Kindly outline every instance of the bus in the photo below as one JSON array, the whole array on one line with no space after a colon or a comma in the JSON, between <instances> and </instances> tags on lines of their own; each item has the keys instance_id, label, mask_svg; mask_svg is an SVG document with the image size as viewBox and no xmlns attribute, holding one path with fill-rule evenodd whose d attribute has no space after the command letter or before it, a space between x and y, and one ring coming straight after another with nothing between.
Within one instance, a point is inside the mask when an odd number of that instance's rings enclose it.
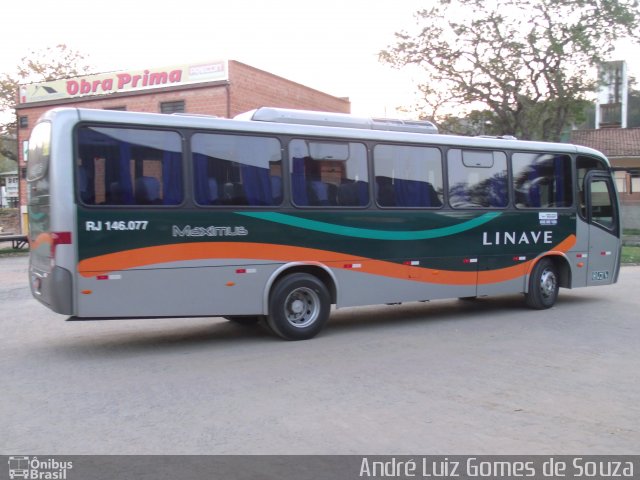
<instances>
[{"instance_id":1,"label":"bus","mask_svg":"<svg viewBox=\"0 0 640 480\"><path fill-rule=\"evenodd\" d=\"M27 175L31 290L34 297L54 311L77 319L218 316L243 324L263 322L279 337L291 340L309 339L321 331L333 308L522 293L525 305L537 310L553 307L560 289L611 284L618 280L621 248L619 204L610 165L605 155L588 148L567 144L443 135L430 122L379 120L340 114L264 107L230 119L193 115L175 115L69 108L50 109L36 124L29 139Z\"/></svg>"}]
</instances>

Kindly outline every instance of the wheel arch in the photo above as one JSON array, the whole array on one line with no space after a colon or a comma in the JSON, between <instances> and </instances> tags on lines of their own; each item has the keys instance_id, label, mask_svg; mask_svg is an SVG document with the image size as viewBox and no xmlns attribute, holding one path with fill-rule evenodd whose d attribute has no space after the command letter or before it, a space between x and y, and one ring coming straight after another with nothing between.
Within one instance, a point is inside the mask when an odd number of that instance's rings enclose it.
<instances>
[{"instance_id":1,"label":"wheel arch","mask_svg":"<svg viewBox=\"0 0 640 480\"><path fill-rule=\"evenodd\" d=\"M551 252L535 259L535 261L531 263L527 272L525 284L525 293L528 293L529 289L529 280L533 270L537 264L543 259L548 259L552 261L558 272L559 278L559 286L563 288L571 288L572 282L572 274L569 260L565 254L561 252Z\"/></svg>"},{"instance_id":2,"label":"wheel arch","mask_svg":"<svg viewBox=\"0 0 640 480\"><path fill-rule=\"evenodd\" d=\"M282 278L287 275L295 273L306 273L314 276L323 282L329 292L332 305L337 303L338 282L333 272L324 264L314 262L312 263L294 262L283 265L273 272L265 286L263 298L263 314L268 315L269 311L269 299L273 286Z\"/></svg>"}]
</instances>

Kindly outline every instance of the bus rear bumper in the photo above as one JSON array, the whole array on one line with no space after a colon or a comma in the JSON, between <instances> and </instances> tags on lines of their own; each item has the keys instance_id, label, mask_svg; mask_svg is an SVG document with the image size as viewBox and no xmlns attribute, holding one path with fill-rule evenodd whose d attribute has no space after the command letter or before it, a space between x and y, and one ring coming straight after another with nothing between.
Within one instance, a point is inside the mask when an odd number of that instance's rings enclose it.
<instances>
[{"instance_id":1,"label":"bus rear bumper","mask_svg":"<svg viewBox=\"0 0 640 480\"><path fill-rule=\"evenodd\" d=\"M72 276L70 271L56 265L51 272L45 273L32 268L30 272L30 286L33 297L48 307L55 312L66 315L73 315L72 286Z\"/></svg>"}]
</instances>

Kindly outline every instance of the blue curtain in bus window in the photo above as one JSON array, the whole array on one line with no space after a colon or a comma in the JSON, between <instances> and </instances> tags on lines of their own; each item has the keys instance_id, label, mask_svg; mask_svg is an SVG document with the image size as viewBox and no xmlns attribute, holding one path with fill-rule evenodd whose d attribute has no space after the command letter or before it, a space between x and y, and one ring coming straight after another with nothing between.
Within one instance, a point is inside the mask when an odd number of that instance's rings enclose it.
<instances>
[{"instance_id":1,"label":"blue curtain in bus window","mask_svg":"<svg viewBox=\"0 0 640 480\"><path fill-rule=\"evenodd\" d=\"M79 194L82 201L89 204L95 203L95 187L94 180L95 167L94 163L87 159L82 159L82 163L78 167L78 182Z\"/></svg>"},{"instance_id":2,"label":"blue curtain in bus window","mask_svg":"<svg viewBox=\"0 0 640 480\"><path fill-rule=\"evenodd\" d=\"M309 203L308 199L305 172L305 158L295 157L292 160L292 182L291 186L292 190L292 197L295 204L302 206L307 206Z\"/></svg>"},{"instance_id":3,"label":"blue curtain in bus window","mask_svg":"<svg viewBox=\"0 0 640 480\"><path fill-rule=\"evenodd\" d=\"M358 202L359 200L358 206L366 206L369 200L368 183L363 181L356 181L358 196Z\"/></svg>"},{"instance_id":4,"label":"blue curtain in bus window","mask_svg":"<svg viewBox=\"0 0 640 480\"><path fill-rule=\"evenodd\" d=\"M77 172L78 192L81 199L84 203L91 204L95 202L95 158L106 158L108 149L95 145L99 142L104 142L104 136L87 128L79 129L78 135L80 164Z\"/></svg>"},{"instance_id":5,"label":"blue curtain in bus window","mask_svg":"<svg viewBox=\"0 0 640 480\"><path fill-rule=\"evenodd\" d=\"M569 162L563 162L563 156L556 156L554 159L555 181L555 206L565 206L564 197L565 194L564 189L564 164L569 164Z\"/></svg>"},{"instance_id":6,"label":"blue curtain in bus window","mask_svg":"<svg viewBox=\"0 0 640 480\"><path fill-rule=\"evenodd\" d=\"M283 190L282 177L278 176L270 176L271 187L271 191L273 196L273 204L278 205L282 203L283 197Z\"/></svg>"},{"instance_id":7,"label":"blue curtain in bus window","mask_svg":"<svg viewBox=\"0 0 640 480\"><path fill-rule=\"evenodd\" d=\"M243 164L241 168L245 194L249 205L273 205L273 198L271 188L271 180L267 169L251 165Z\"/></svg>"},{"instance_id":8,"label":"blue curtain in bus window","mask_svg":"<svg viewBox=\"0 0 640 480\"><path fill-rule=\"evenodd\" d=\"M196 202L201 205L206 205L211 203L208 193L208 181L209 177L208 168L208 157L199 153L193 153L194 184L195 196Z\"/></svg>"},{"instance_id":9,"label":"blue curtain in bus window","mask_svg":"<svg viewBox=\"0 0 640 480\"><path fill-rule=\"evenodd\" d=\"M397 206L406 207L427 207L432 206L431 201L430 194L427 183L420 181L413 180L395 179L394 184L396 203Z\"/></svg>"},{"instance_id":10,"label":"blue curtain in bus window","mask_svg":"<svg viewBox=\"0 0 640 480\"><path fill-rule=\"evenodd\" d=\"M121 198L121 204L134 204L133 186L130 171L130 162L132 158L131 151L131 145L126 142L121 142L119 145L119 156L117 178L115 181L117 181L119 185Z\"/></svg>"},{"instance_id":11,"label":"blue curtain in bus window","mask_svg":"<svg viewBox=\"0 0 640 480\"><path fill-rule=\"evenodd\" d=\"M183 195L182 188L182 156L180 152L163 151L163 204L168 205L176 205L181 203Z\"/></svg>"},{"instance_id":12,"label":"blue curtain in bus window","mask_svg":"<svg viewBox=\"0 0 640 480\"><path fill-rule=\"evenodd\" d=\"M527 207L540 207L541 203L541 196L539 184L539 179L541 175L539 168L536 164L532 164L529 168L528 173L529 186L528 199Z\"/></svg>"},{"instance_id":13,"label":"blue curtain in bus window","mask_svg":"<svg viewBox=\"0 0 640 480\"><path fill-rule=\"evenodd\" d=\"M485 192L488 197L488 202L490 207L503 207L507 206L508 200L508 195L506 177L501 174L496 174L488 180Z\"/></svg>"}]
</instances>

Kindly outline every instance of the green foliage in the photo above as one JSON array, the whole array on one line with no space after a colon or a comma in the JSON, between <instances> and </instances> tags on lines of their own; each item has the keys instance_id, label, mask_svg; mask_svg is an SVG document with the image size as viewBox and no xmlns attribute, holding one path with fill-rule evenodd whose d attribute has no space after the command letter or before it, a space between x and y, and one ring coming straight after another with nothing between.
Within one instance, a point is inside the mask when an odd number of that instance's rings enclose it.
<instances>
[{"instance_id":1,"label":"green foliage","mask_svg":"<svg viewBox=\"0 0 640 480\"><path fill-rule=\"evenodd\" d=\"M17 143L15 139L7 137L0 136L0 173L11 171L18 171L17 162Z\"/></svg>"},{"instance_id":2,"label":"green foliage","mask_svg":"<svg viewBox=\"0 0 640 480\"><path fill-rule=\"evenodd\" d=\"M497 121L495 114L487 110L473 110L466 116L461 118L451 115L444 115L439 119L438 126L440 133L473 136L485 135L498 136L502 134L496 127Z\"/></svg>"},{"instance_id":3,"label":"green foliage","mask_svg":"<svg viewBox=\"0 0 640 480\"><path fill-rule=\"evenodd\" d=\"M634 246L622 246L621 264L640 264L640 247Z\"/></svg>"},{"instance_id":4,"label":"green foliage","mask_svg":"<svg viewBox=\"0 0 640 480\"><path fill-rule=\"evenodd\" d=\"M493 115L491 128L500 134L509 134L525 139L559 140L564 125L581 119L588 95L596 88L594 67L611 53L615 39L637 35L640 24L640 12L637 0L492 0L438 0L431 7L417 13L417 31L411 34L404 32L396 33L396 43L380 53L380 60L399 68L411 65L419 66L423 72L420 89L424 97L424 109L439 121L446 111L488 110Z\"/></svg>"}]
</instances>

